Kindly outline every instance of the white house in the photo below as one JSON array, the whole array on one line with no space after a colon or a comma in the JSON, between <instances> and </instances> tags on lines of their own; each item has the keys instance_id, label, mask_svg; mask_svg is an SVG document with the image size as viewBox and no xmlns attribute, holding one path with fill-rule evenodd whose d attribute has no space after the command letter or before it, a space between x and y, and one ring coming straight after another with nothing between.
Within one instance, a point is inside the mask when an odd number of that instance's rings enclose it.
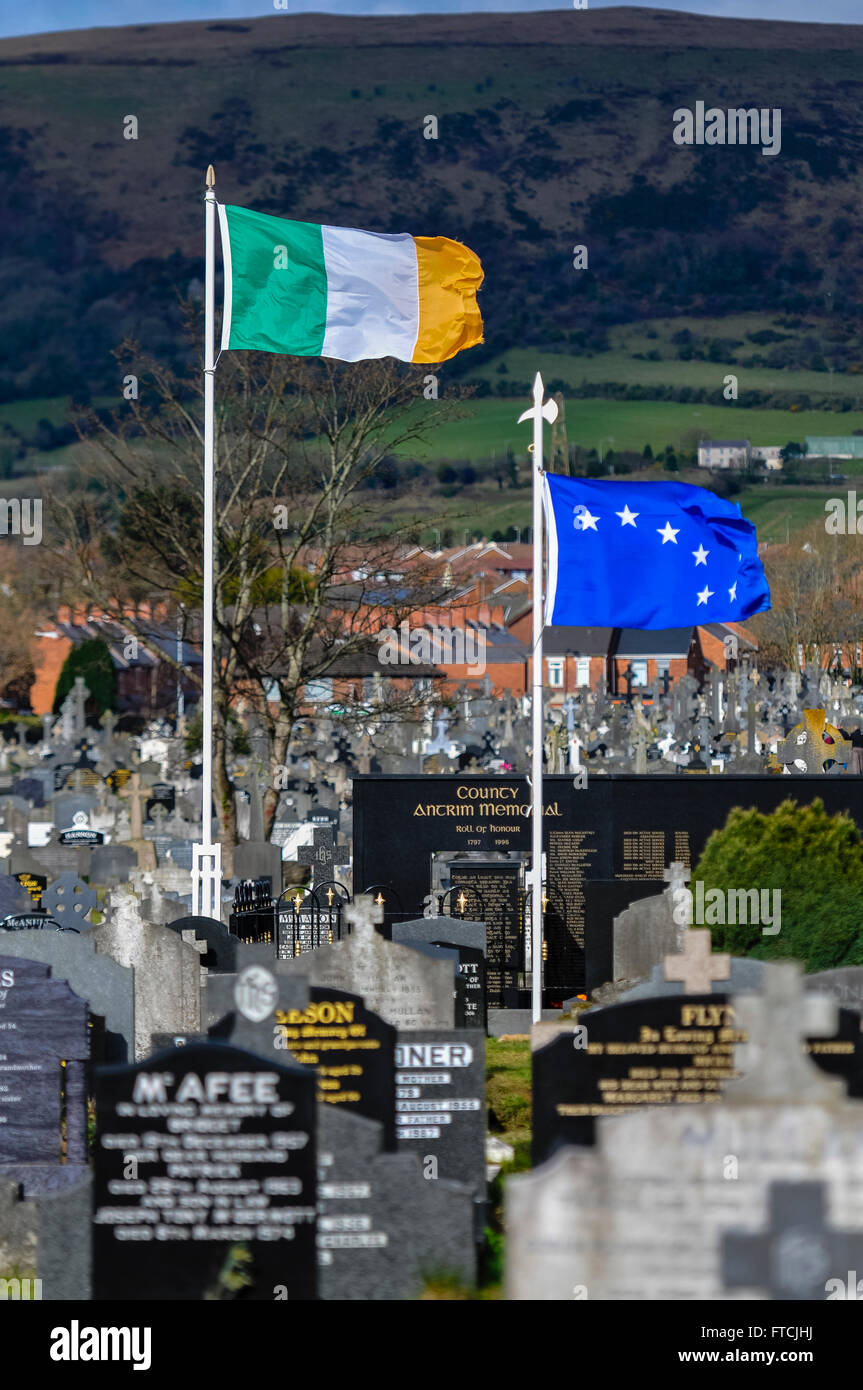
<instances>
[{"instance_id":1,"label":"white house","mask_svg":"<svg viewBox=\"0 0 863 1390\"><path fill-rule=\"evenodd\" d=\"M717 441L703 441L699 444L698 455L698 467L706 469L741 469L749 466L752 456L752 447L749 440L719 440Z\"/></svg>"},{"instance_id":2,"label":"white house","mask_svg":"<svg viewBox=\"0 0 863 1390\"><path fill-rule=\"evenodd\" d=\"M754 463L762 462L767 470L781 470L783 466L783 461L781 457L781 446L754 446L752 456Z\"/></svg>"}]
</instances>

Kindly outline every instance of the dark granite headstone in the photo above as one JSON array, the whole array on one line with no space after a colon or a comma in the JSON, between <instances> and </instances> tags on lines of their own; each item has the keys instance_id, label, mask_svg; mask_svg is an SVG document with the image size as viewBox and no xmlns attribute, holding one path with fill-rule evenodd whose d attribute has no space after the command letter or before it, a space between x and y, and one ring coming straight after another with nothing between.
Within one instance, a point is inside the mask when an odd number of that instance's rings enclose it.
<instances>
[{"instance_id":1,"label":"dark granite headstone","mask_svg":"<svg viewBox=\"0 0 863 1390\"><path fill-rule=\"evenodd\" d=\"M88 1004L90 1015L104 1021L103 1043L105 1056L95 1058L109 1062L125 1062L134 1055L134 974L132 969L120 964L109 955L98 951L89 932L79 934L70 930L43 930L18 931L0 936L0 953L27 961L39 961L51 967L53 980L66 980L75 993Z\"/></svg>"},{"instance_id":2,"label":"dark granite headstone","mask_svg":"<svg viewBox=\"0 0 863 1390\"><path fill-rule=\"evenodd\" d=\"M438 1177L465 1183L476 1192L485 1193L485 1138L486 1134L485 1069L485 1036L477 1029L399 1031L396 1053L396 1116L398 1148L436 1158Z\"/></svg>"},{"instance_id":3,"label":"dark granite headstone","mask_svg":"<svg viewBox=\"0 0 863 1390\"><path fill-rule=\"evenodd\" d=\"M456 1028L479 1028L486 1032L487 1020L486 964L483 950L447 940L432 943L456 951L458 959L456 970ZM443 919L447 928L451 919Z\"/></svg>"},{"instance_id":4,"label":"dark granite headstone","mask_svg":"<svg viewBox=\"0 0 863 1390\"><path fill-rule=\"evenodd\" d=\"M470 1286L476 1278L476 1247L473 1237L473 1192L467 1186L424 1175L420 1154L383 1152L381 1127L361 1116L333 1106L319 1106L318 1260L320 1297L325 1300L411 1300L421 1298L427 1278L443 1271Z\"/></svg>"},{"instance_id":5,"label":"dark granite headstone","mask_svg":"<svg viewBox=\"0 0 863 1390\"><path fill-rule=\"evenodd\" d=\"M730 995L714 993L702 995L653 995L582 1013L579 1019L533 1053L532 1164L537 1167L564 1144L593 1145L596 1118L623 1114L646 1106L691 1105L721 1101L725 1083L737 1074L734 1063L734 1044L747 1041L747 1034L737 1026ZM838 1031L830 1037L810 1037L806 1046L813 1061L827 1074L844 1078L851 1098L863 1097L863 1043L859 1014L840 1009Z\"/></svg>"},{"instance_id":6,"label":"dark granite headstone","mask_svg":"<svg viewBox=\"0 0 863 1390\"><path fill-rule=\"evenodd\" d=\"M47 876L32 874L25 871L13 875L27 891L30 898L32 907L39 908L43 905L41 900L48 883Z\"/></svg>"},{"instance_id":7,"label":"dark granite headstone","mask_svg":"<svg viewBox=\"0 0 863 1390\"><path fill-rule=\"evenodd\" d=\"M362 1115L383 1125L383 1144L389 1151L395 1147L395 1063L396 1029L366 1008L360 996L323 987L311 987L305 1008L278 1009L275 1016L280 1028L273 1041L277 1050L288 1050L298 1064L315 1069L317 1077L319 1102Z\"/></svg>"},{"instance_id":8,"label":"dark granite headstone","mask_svg":"<svg viewBox=\"0 0 863 1390\"><path fill-rule=\"evenodd\" d=\"M220 921L204 916L187 915L178 918L166 924L170 929L181 935L185 931L194 931L196 939L207 942L207 949L201 958L201 965L212 971L233 972L236 968L237 938L230 933Z\"/></svg>"},{"instance_id":9,"label":"dark granite headstone","mask_svg":"<svg viewBox=\"0 0 863 1390\"><path fill-rule=\"evenodd\" d=\"M31 912L33 907L33 898L16 875L0 874L0 920L10 915Z\"/></svg>"},{"instance_id":10,"label":"dark granite headstone","mask_svg":"<svg viewBox=\"0 0 863 1390\"><path fill-rule=\"evenodd\" d=\"M40 808L44 806L45 802L44 794L45 788L43 780L27 776L23 776L14 780L12 788L13 795L21 797L27 801L35 808Z\"/></svg>"},{"instance_id":11,"label":"dark granite headstone","mask_svg":"<svg viewBox=\"0 0 863 1390\"><path fill-rule=\"evenodd\" d=\"M129 881L131 870L138 868L138 855L132 847L120 843L94 846L91 855L90 878L91 882L110 887Z\"/></svg>"},{"instance_id":12,"label":"dark granite headstone","mask_svg":"<svg viewBox=\"0 0 863 1390\"><path fill-rule=\"evenodd\" d=\"M49 965L0 953L0 1176L22 1183L27 1196L57 1185L58 1169L68 1166L69 1172L58 1176L69 1181L87 1160L86 1063L89 1057L88 1005L64 981L52 979ZM65 1155L61 1148L61 1118L65 1111L66 1129Z\"/></svg>"},{"instance_id":13,"label":"dark granite headstone","mask_svg":"<svg viewBox=\"0 0 863 1390\"><path fill-rule=\"evenodd\" d=\"M316 1298L316 1112L313 1076L291 1063L268 1062L234 1047L208 1041L172 1049L131 1067L99 1069L96 1078L96 1127L94 1197L94 1299L99 1300L192 1300L226 1296L233 1285L236 1295L250 1301L307 1300Z\"/></svg>"}]
</instances>

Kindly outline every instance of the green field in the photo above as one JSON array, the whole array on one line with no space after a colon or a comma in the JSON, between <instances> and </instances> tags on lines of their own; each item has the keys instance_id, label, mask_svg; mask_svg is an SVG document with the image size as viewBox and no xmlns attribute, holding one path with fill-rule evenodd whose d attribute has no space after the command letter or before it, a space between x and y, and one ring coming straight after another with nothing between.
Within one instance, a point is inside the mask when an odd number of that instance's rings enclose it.
<instances>
[{"instance_id":1,"label":"green field","mask_svg":"<svg viewBox=\"0 0 863 1390\"><path fill-rule=\"evenodd\" d=\"M725 375L736 374L739 399L744 400L747 390L775 393L789 393L788 405L794 404L793 392L816 396L841 396L854 401L863 410L863 374L745 366L737 364L696 360L683 361L671 356L652 361L634 358L631 350L616 349L590 356L582 356L514 349L476 372L476 377L493 383L500 380L499 365L505 362L508 376L517 381L530 381L538 369L547 382L558 377L572 386L588 383L610 382L651 387L669 386L699 388L715 391L721 400ZM659 351L657 344L648 345Z\"/></svg>"},{"instance_id":2,"label":"green field","mask_svg":"<svg viewBox=\"0 0 863 1390\"><path fill-rule=\"evenodd\" d=\"M724 405L690 404L656 401L633 402L604 399L576 399L566 402L567 442L593 448L641 451L648 442L655 453L670 444L679 449L691 446L685 436L712 438L748 438L756 445L784 444L790 440L802 441L806 435L850 434L856 429L863 429L863 409L859 412L756 410L730 403ZM531 437L529 424L517 425L518 416L530 405L529 399L474 399L463 404L464 419L444 423L430 432L424 443L413 443L403 452L418 459L457 459L473 461L503 456L510 447L519 459L525 458ZM543 358L531 357L534 368ZM849 472L849 465L842 463L842 472ZM549 358L549 363L560 362L560 358Z\"/></svg>"}]
</instances>

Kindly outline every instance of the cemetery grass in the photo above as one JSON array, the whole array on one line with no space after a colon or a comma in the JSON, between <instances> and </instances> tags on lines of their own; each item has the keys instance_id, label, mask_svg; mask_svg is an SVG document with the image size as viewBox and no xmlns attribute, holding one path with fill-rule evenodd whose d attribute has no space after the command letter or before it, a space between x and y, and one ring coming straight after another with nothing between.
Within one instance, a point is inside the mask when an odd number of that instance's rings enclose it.
<instances>
[{"instance_id":1,"label":"cemetery grass","mask_svg":"<svg viewBox=\"0 0 863 1390\"><path fill-rule=\"evenodd\" d=\"M506 1171L524 1171L530 1167L531 1121L531 1054L529 1041L512 1041L489 1037L487 1041L487 1084L488 1124L491 1132L515 1149L515 1158Z\"/></svg>"},{"instance_id":2,"label":"cemetery grass","mask_svg":"<svg viewBox=\"0 0 863 1390\"><path fill-rule=\"evenodd\" d=\"M490 1132L512 1146L515 1151L513 1162L505 1165L489 1187L489 1211L479 1283L476 1289L470 1289L443 1274L428 1277L421 1301L495 1301L503 1298L503 1188L507 1174L528 1170L530 1165L531 1125L531 1057L529 1041L505 1041L489 1036L486 1042L486 1058L488 1125Z\"/></svg>"}]
</instances>

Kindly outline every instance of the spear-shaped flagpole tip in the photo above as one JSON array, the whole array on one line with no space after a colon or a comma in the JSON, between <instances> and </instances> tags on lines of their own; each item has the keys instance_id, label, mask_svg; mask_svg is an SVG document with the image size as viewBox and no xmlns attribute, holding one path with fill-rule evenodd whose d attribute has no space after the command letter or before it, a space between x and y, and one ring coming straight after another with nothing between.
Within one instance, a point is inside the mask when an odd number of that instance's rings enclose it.
<instances>
[{"instance_id":1,"label":"spear-shaped flagpole tip","mask_svg":"<svg viewBox=\"0 0 863 1390\"><path fill-rule=\"evenodd\" d=\"M211 164L207 167L206 180L206 187L210 189L214 188L215 184L215 174L213 165Z\"/></svg>"},{"instance_id":2,"label":"spear-shaped flagpole tip","mask_svg":"<svg viewBox=\"0 0 863 1390\"><path fill-rule=\"evenodd\" d=\"M533 392L534 400L536 404L540 404L542 401L544 389L540 372L538 371L535 378Z\"/></svg>"}]
</instances>

